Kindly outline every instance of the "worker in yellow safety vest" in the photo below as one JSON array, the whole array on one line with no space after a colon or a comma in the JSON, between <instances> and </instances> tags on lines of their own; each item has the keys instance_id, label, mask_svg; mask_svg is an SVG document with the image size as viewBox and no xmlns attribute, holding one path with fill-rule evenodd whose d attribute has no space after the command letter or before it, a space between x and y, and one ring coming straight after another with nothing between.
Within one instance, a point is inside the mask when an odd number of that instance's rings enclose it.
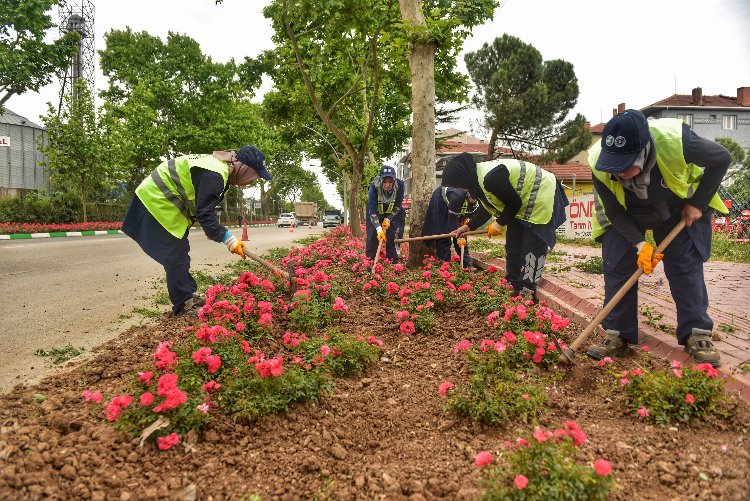
<instances>
[{"instance_id":1,"label":"worker in yellow safety vest","mask_svg":"<svg viewBox=\"0 0 750 501\"><path fill-rule=\"evenodd\" d=\"M605 285L605 305L640 267L649 275L662 259L677 313L676 339L697 362L720 366L720 356L712 341L713 320L707 315L708 297L702 264L709 259L712 234L711 217L714 209L725 214L727 209L716 193L731 162L730 153L718 143L699 137L682 120L675 118L647 119L642 112L630 109L618 114L606 124L601 141L589 149L589 164L593 174L595 196L592 223L593 237L602 244L603 269ZM606 333L602 341L588 350L588 355L596 359L626 355L630 344L638 343L637 283L628 291L602 323ZM650 229L658 245L682 218L687 225L665 249L663 254L654 254L654 247L646 241L645 232Z\"/></svg>"},{"instance_id":2,"label":"worker in yellow safety vest","mask_svg":"<svg viewBox=\"0 0 750 501\"><path fill-rule=\"evenodd\" d=\"M461 153L447 163L442 175L442 186L465 189L480 202L480 206L467 223L456 230L456 237L460 239L465 232L476 229L488 222L492 215L497 219L488 228L488 235L502 235L507 225L506 248L506 278L518 294L529 295L536 302L536 286L541 277L548 250L554 247L556 240L555 229L566 221L565 208L569 203L562 187L553 174L529 162L512 159L499 159L477 163L469 153Z\"/></svg>"},{"instance_id":3,"label":"worker in yellow safety vest","mask_svg":"<svg viewBox=\"0 0 750 501\"><path fill-rule=\"evenodd\" d=\"M272 180L265 166L265 156L256 146L244 146L236 151L215 151L209 155L185 155L163 162L146 177L135 190L135 195L123 222L122 231L135 240L148 255L165 268L167 287L174 314L196 316L198 308L205 304L205 299L196 294L197 284L189 272L190 263L188 235L190 227L197 219L208 239L224 243L229 251L245 259L245 244L219 223L215 209L223 199L229 185L246 186L258 179Z\"/></svg>"}]
</instances>

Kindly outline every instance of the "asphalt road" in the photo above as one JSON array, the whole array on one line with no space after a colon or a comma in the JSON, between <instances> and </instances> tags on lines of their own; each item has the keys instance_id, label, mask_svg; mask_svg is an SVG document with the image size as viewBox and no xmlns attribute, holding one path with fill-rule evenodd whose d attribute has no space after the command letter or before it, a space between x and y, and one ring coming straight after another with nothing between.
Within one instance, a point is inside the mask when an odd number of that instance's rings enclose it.
<instances>
[{"instance_id":1,"label":"asphalt road","mask_svg":"<svg viewBox=\"0 0 750 501\"><path fill-rule=\"evenodd\" d=\"M40 348L45 351L70 345L90 349L113 338L131 326L145 321L143 316L133 312L134 308L156 309L152 299L159 290L166 290L162 268L141 251L137 244L125 235L16 240L0 240L0 292L4 305L0 320L0 391L6 392L19 383L32 384L55 368L48 359L34 354ZM225 265L238 258L223 245L207 240L201 230L192 230L190 236L192 267L214 275L221 274ZM249 249L260 254L271 248L293 246L293 240L324 232L321 225L316 228L297 228L291 233L288 228L260 227L249 229ZM241 231L235 228L231 232L240 237ZM170 308L162 305L164 312Z\"/></svg>"}]
</instances>

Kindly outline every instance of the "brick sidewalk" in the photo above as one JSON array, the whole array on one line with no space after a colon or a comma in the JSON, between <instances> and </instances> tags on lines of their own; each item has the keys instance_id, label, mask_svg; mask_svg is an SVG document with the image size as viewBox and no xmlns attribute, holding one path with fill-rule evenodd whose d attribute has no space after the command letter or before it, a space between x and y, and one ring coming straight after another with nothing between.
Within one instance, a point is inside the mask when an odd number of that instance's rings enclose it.
<instances>
[{"instance_id":1,"label":"brick sidewalk","mask_svg":"<svg viewBox=\"0 0 750 501\"><path fill-rule=\"evenodd\" d=\"M739 391L745 400L750 401L750 373L744 375L740 366L744 361L750 365L750 310L747 299L750 295L750 264L708 261L704 268L710 304L709 313L714 322L715 347L721 354L722 365L720 371L728 377L727 390ZM603 275L582 272L575 265L601 256L601 249L591 247L580 247L558 244L548 259L538 293L539 297L580 325L585 327L599 311L603 304L604 292ZM668 283L661 266L649 276L643 275L639 281L639 309L640 317L639 340L641 345L648 345L652 354L664 359L686 361L691 357L678 345L674 333L676 314ZM488 259L481 253L472 253L478 266L482 268L491 263L503 271L506 263L501 259ZM591 340L598 340L598 335L593 334Z\"/></svg>"}]
</instances>

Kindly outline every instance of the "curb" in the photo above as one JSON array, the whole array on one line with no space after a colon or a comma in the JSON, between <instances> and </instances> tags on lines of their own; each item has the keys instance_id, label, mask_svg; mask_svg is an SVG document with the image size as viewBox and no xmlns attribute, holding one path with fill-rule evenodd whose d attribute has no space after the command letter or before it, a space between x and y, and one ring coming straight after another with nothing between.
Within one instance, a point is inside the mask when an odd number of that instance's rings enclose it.
<instances>
[{"instance_id":1,"label":"curb","mask_svg":"<svg viewBox=\"0 0 750 501\"><path fill-rule=\"evenodd\" d=\"M88 231L68 232L50 232L42 233L20 234L0 234L0 240L32 239L39 238L73 237L91 236L95 236L113 234L121 234L122 230L86 230Z\"/></svg>"},{"instance_id":2,"label":"curb","mask_svg":"<svg viewBox=\"0 0 750 501\"><path fill-rule=\"evenodd\" d=\"M578 296L555 279L543 277L538 283L537 296L548 303L553 310L564 315L573 322L583 326L589 324L599 311L598 307L588 300ZM639 329L639 345L647 345L652 356L668 361L677 360L684 363L690 360L690 355L684 351L682 346L678 345L676 339L648 325L641 325ZM730 392L737 392L743 400L750 403L750 375L726 372L726 368L718 368L719 373L726 378L725 391ZM484 254L472 252L473 263L477 268L485 269L492 264L501 270L505 270L505 260L498 258L490 258ZM595 334L604 335L604 330L599 325Z\"/></svg>"},{"instance_id":3,"label":"curb","mask_svg":"<svg viewBox=\"0 0 750 501\"><path fill-rule=\"evenodd\" d=\"M122 234L122 230L85 230L87 231L61 232L30 233L18 234L0 234L0 240L18 240L25 239L48 238L71 237L94 236L113 234ZM275 226L275 223L265 223L263 224L258 224L248 225L248 228L266 226ZM242 228L242 226L232 225L225 227L229 228ZM191 231L194 230L200 229L200 227L190 227Z\"/></svg>"}]
</instances>

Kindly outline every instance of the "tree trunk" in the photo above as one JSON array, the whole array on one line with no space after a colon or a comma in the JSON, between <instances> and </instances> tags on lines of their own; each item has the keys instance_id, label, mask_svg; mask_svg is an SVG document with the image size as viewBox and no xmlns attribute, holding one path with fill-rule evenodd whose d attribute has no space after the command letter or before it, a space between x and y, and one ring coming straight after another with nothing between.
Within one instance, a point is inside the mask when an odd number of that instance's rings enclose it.
<instances>
[{"instance_id":1,"label":"tree trunk","mask_svg":"<svg viewBox=\"0 0 750 501\"><path fill-rule=\"evenodd\" d=\"M437 46L433 41L415 43L412 47L409 59L412 81L412 113L413 117L411 157L412 165L412 200L410 212L410 237L421 236L428 204L436 185L435 172L435 93L434 62ZM426 27L421 0L399 0L402 16L407 23L417 26ZM409 252L409 266L421 266L423 256L427 248L424 242L411 242Z\"/></svg>"},{"instance_id":2,"label":"tree trunk","mask_svg":"<svg viewBox=\"0 0 750 501\"><path fill-rule=\"evenodd\" d=\"M81 187L81 193L83 217L83 222L86 223L87 221L87 212L86 195L85 182L85 178L82 178Z\"/></svg>"},{"instance_id":3,"label":"tree trunk","mask_svg":"<svg viewBox=\"0 0 750 501\"><path fill-rule=\"evenodd\" d=\"M349 186L347 187L349 195L348 205L350 218L349 225L353 237L362 237L361 224L360 211L359 195L362 183L364 167L364 158L359 157L353 161L352 173L349 177Z\"/></svg>"}]
</instances>

